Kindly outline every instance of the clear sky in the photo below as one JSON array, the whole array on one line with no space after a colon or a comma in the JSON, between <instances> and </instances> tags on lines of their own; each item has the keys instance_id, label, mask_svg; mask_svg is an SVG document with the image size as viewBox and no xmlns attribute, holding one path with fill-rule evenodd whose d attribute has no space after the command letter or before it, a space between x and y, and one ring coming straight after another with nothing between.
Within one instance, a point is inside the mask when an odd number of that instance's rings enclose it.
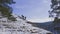
<instances>
[{"instance_id":1,"label":"clear sky","mask_svg":"<svg viewBox=\"0 0 60 34\"><path fill-rule=\"evenodd\" d=\"M27 17L27 20L34 21L39 21L40 20L41 22L41 19L44 21L46 21L50 19L51 18L48 18L49 15L48 10L50 10L50 3L51 5L50 0L13 0L17 3L13 5L12 4L13 10L14 8L13 13L18 15L22 15L22 14ZM45 19L46 19L47 20L45 20Z\"/></svg>"}]
</instances>

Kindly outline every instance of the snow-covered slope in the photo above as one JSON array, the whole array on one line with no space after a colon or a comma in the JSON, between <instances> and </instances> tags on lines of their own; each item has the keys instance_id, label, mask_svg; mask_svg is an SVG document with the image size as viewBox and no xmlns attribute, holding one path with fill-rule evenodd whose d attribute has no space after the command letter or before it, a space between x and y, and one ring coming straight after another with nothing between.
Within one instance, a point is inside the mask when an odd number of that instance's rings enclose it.
<instances>
[{"instance_id":1,"label":"snow-covered slope","mask_svg":"<svg viewBox=\"0 0 60 34\"><path fill-rule=\"evenodd\" d=\"M40 28L41 28L35 27L30 24L26 23L27 22L27 20L24 20L20 18L18 16L16 16L17 21L9 21L9 20L7 20L7 18L4 18L4 19L2 18L2 19L0 19L1 21L0 21L0 34L47 34L52 32ZM3 19L3 20L2 20Z\"/></svg>"}]
</instances>

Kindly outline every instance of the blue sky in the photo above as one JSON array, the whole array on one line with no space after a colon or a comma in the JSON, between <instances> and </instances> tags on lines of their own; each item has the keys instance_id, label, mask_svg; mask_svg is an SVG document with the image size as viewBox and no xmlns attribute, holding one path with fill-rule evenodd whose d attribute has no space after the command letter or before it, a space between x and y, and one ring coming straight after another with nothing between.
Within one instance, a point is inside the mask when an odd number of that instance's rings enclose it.
<instances>
[{"instance_id":1,"label":"blue sky","mask_svg":"<svg viewBox=\"0 0 60 34\"><path fill-rule=\"evenodd\" d=\"M22 15L22 14L27 17L27 20L34 21L32 20L37 21L38 21L42 19L42 20L46 21L44 19L48 20L51 19L47 17L49 16L48 10L50 10L50 3L51 5L50 0L13 0L17 3L12 5L12 6L14 10L13 9L13 13L18 15Z\"/></svg>"}]
</instances>

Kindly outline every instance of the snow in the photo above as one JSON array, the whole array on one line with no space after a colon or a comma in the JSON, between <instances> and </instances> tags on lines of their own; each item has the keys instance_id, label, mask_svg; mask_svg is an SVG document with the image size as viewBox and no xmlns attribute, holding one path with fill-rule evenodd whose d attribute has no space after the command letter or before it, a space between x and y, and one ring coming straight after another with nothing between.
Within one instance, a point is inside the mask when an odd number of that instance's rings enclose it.
<instances>
[{"instance_id":1,"label":"snow","mask_svg":"<svg viewBox=\"0 0 60 34\"><path fill-rule=\"evenodd\" d=\"M18 18L20 17L16 16L17 18L16 17L17 21L14 22L10 21L12 22L7 21L7 18L1 19L0 20L2 20L0 23L0 34L42 34L51 33L51 32L37 27L35 27L30 24L26 23L28 21ZM2 22L2 21L6 21L7 22Z\"/></svg>"}]
</instances>

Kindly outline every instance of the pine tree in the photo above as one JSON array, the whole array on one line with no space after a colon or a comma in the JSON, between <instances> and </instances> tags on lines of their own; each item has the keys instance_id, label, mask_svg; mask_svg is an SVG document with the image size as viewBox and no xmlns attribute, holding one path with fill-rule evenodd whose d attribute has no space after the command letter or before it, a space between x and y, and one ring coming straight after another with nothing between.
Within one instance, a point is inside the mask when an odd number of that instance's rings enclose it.
<instances>
[{"instance_id":1,"label":"pine tree","mask_svg":"<svg viewBox=\"0 0 60 34\"><path fill-rule=\"evenodd\" d=\"M55 21L59 22L60 20L60 0L51 0L51 4L52 2L51 7L52 10L50 11L49 9L49 15L50 13L49 17L54 17L55 18L54 21L57 22Z\"/></svg>"},{"instance_id":2,"label":"pine tree","mask_svg":"<svg viewBox=\"0 0 60 34\"><path fill-rule=\"evenodd\" d=\"M0 0L0 12L1 12L3 17L8 17L6 18L11 19L13 8L12 10L12 6L11 8L10 5L16 3L12 0Z\"/></svg>"}]
</instances>

